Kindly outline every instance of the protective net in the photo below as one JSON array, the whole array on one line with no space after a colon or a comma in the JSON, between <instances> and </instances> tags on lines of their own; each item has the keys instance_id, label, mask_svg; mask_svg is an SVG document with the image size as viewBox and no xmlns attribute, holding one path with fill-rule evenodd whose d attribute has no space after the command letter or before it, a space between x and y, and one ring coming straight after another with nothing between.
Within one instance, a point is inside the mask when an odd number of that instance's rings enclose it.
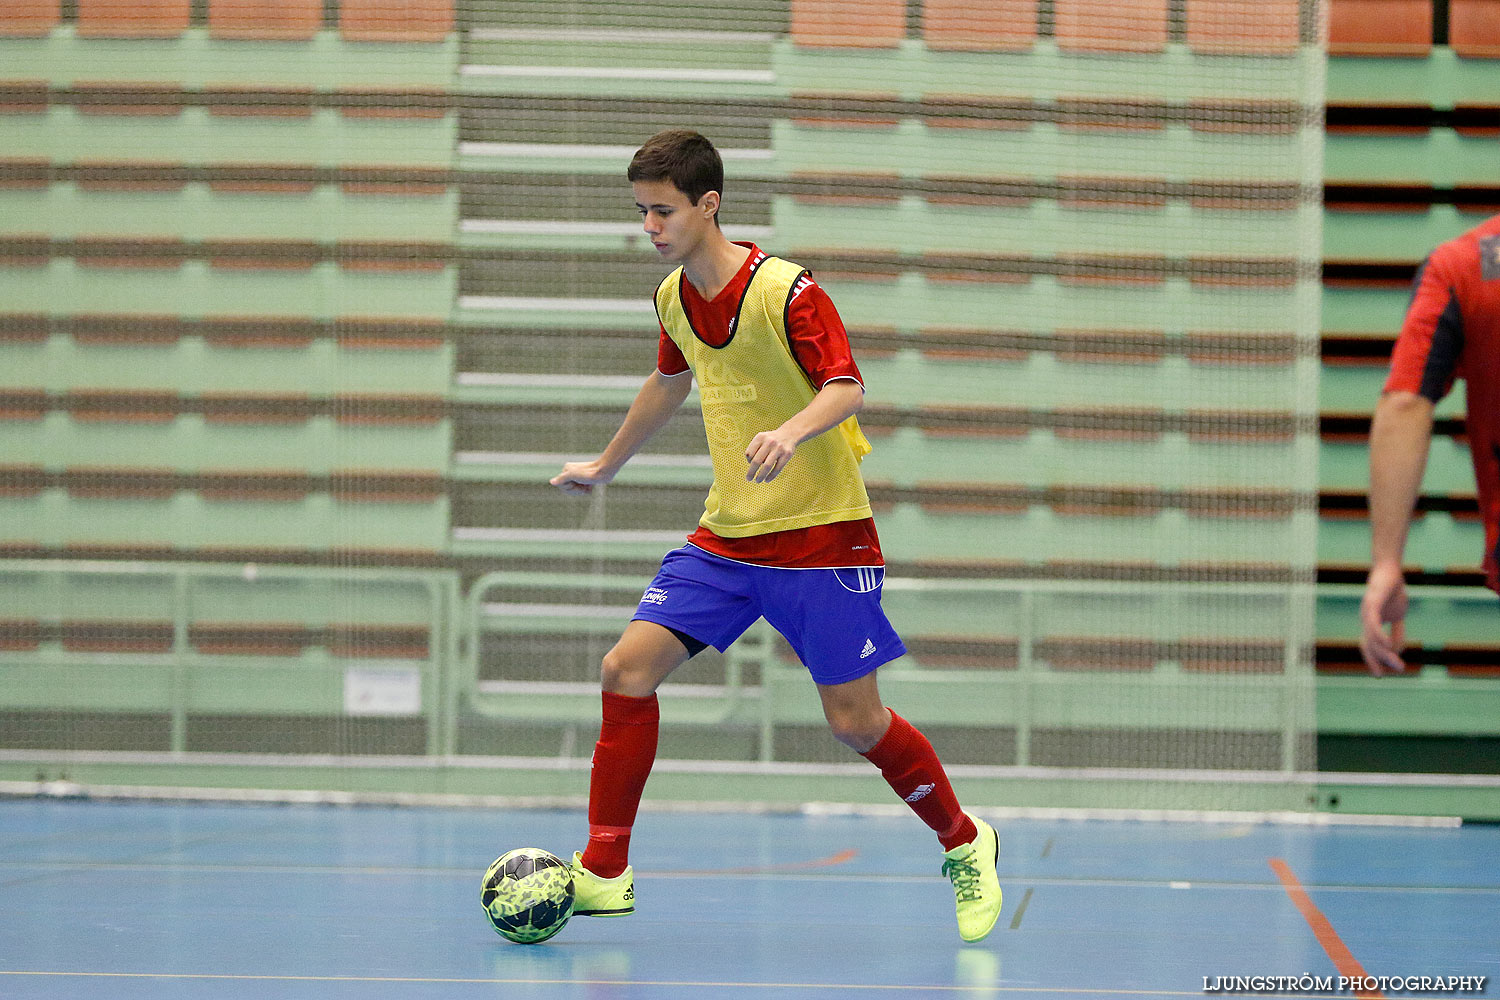
<instances>
[{"instance_id":1,"label":"protective net","mask_svg":"<svg viewBox=\"0 0 1500 1000\"><path fill-rule=\"evenodd\" d=\"M1317 518L1319 244L1324 57L1315 0L895 0L733 0L726 4L399 0L108 3L24 4L0 18L6 73L5 268L19 275L2 319L8 360L3 563L6 767L149 782L196 754L206 784L428 791L577 791L598 727L598 668L659 562L696 524L711 474L695 397L605 491L569 500L546 483L564 461L598 454L656 360L652 291L666 270L641 232L623 170L637 146L664 127L703 131L724 155L724 232L808 267L840 309L868 390L861 422L876 450L863 464L888 566L883 603L911 652L880 671L886 701L922 728L977 798L996 803L1302 809L1313 758L1312 647ZM723 773L773 777L743 794L771 798L866 796L844 768L869 768L830 737L804 669L762 622L727 654L701 653L663 688L662 771L711 777L677 794L724 798Z\"/></svg>"}]
</instances>

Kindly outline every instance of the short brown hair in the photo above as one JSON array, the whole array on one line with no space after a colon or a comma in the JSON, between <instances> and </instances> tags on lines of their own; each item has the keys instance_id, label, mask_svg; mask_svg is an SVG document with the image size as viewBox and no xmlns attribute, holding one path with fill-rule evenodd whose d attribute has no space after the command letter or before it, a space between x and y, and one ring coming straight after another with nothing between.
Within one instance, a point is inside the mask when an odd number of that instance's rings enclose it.
<instances>
[{"instance_id":1,"label":"short brown hair","mask_svg":"<svg viewBox=\"0 0 1500 1000\"><path fill-rule=\"evenodd\" d=\"M694 206L707 191L723 192L723 161L710 140L695 131L683 129L661 131L650 138L635 154L626 173L630 182L670 180L674 186L685 194Z\"/></svg>"}]
</instances>

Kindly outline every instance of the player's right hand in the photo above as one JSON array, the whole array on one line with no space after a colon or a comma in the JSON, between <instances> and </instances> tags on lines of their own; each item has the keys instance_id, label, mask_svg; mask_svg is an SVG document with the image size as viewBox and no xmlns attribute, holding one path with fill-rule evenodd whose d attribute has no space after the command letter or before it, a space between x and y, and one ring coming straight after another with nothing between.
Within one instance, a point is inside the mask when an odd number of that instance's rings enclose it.
<instances>
[{"instance_id":1,"label":"player's right hand","mask_svg":"<svg viewBox=\"0 0 1500 1000\"><path fill-rule=\"evenodd\" d=\"M612 479L614 474L603 472L596 462L572 462L565 464L561 472L550 480L551 485L557 486L565 493L575 495L585 495L592 493L594 485L607 485Z\"/></svg>"},{"instance_id":2,"label":"player's right hand","mask_svg":"<svg viewBox=\"0 0 1500 1000\"><path fill-rule=\"evenodd\" d=\"M1360 609L1361 627L1360 651L1369 673L1378 676L1405 671L1406 665L1400 655L1405 644L1404 623L1408 608L1408 596L1401 568L1381 565L1371 568Z\"/></svg>"}]
</instances>

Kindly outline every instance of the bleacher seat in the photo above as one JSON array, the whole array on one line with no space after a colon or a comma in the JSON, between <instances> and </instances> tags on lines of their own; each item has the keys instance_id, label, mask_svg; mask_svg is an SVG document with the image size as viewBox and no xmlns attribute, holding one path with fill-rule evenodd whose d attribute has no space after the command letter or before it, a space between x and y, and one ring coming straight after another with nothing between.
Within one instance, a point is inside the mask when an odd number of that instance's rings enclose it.
<instances>
[{"instance_id":1,"label":"bleacher seat","mask_svg":"<svg viewBox=\"0 0 1500 1000\"><path fill-rule=\"evenodd\" d=\"M41 622L31 619L12 619L0 620L0 651L32 651L39 647L46 633L46 628Z\"/></svg>"},{"instance_id":2,"label":"bleacher seat","mask_svg":"<svg viewBox=\"0 0 1500 1000\"><path fill-rule=\"evenodd\" d=\"M798 127L850 129L895 129L901 123L900 96L894 93L861 95L857 107L833 93L795 92L791 96L790 122Z\"/></svg>"},{"instance_id":3,"label":"bleacher seat","mask_svg":"<svg viewBox=\"0 0 1500 1000\"><path fill-rule=\"evenodd\" d=\"M922 35L927 48L939 50L978 51L1025 51L1032 47L1037 37L1037 0L990 0L982 3L975 0L927 0L923 8Z\"/></svg>"},{"instance_id":4,"label":"bleacher seat","mask_svg":"<svg viewBox=\"0 0 1500 1000\"><path fill-rule=\"evenodd\" d=\"M174 632L171 621L71 620L61 623L58 638L63 649L70 652L116 653L164 653L172 648Z\"/></svg>"},{"instance_id":5,"label":"bleacher seat","mask_svg":"<svg viewBox=\"0 0 1500 1000\"><path fill-rule=\"evenodd\" d=\"M1445 668L1449 677L1487 677L1500 678L1500 645L1448 643L1432 647L1410 644L1403 649L1402 656L1409 667L1437 666ZM1316 669L1321 675L1362 675L1367 672L1357 644L1352 641L1319 641L1316 648ZM1421 669L1410 669L1394 677L1416 678L1421 676Z\"/></svg>"},{"instance_id":6,"label":"bleacher seat","mask_svg":"<svg viewBox=\"0 0 1500 1000\"><path fill-rule=\"evenodd\" d=\"M924 669L937 669L1016 670L1019 662L1019 641L1016 637L904 634L903 640L910 654Z\"/></svg>"},{"instance_id":7,"label":"bleacher seat","mask_svg":"<svg viewBox=\"0 0 1500 1000\"><path fill-rule=\"evenodd\" d=\"M442 42L454 30L455 22L454 0L343 0L340 9L339 32L345 40L368 42Z\"/></svg>"},{"instance_id":8,"label":"bleacher seat","mask_svg":"<svg viewBox=\"0 0 1500 1000\"><path fill-rule=\"evenodd\" d=\"M186 261L182 243L176 239L161 237L140 237L125 239L109 236L92 236L82 235L72 241L72 256L78 268L115 269L176 269Z\"/></svg>"},{"instance_id":9,"label":"bleacher seat","mask_svg":"<svg viewBox=\"0 0 1500 1000\"><path fill-rule=\"evenodd\" d=\"M77 32L82 37L149 38L173 38L182 34L190 25L192 0L77 0Z\"/></svg>"},{"instance_id":10,"label":"bleacher seat","mask_svg":"<svg viewBox=\"0 0 1500 1000\"><path fill-rule=\"evenodd\" d=\"M50 101L49 85L46 80L11 80L0 84L0 113L10 115L22 113L33 114L47 113Z\"/></svg>"},{"instance_id":11,"label":"bleacher seat","mask_svg":"<svg viewBox=\"0 0 1500 1000\"><path fill-rule=\"evenodd\" d=\"M314 112L315 92L309 88L256 85L244 86L219 86L201 88L196 99L207 107L209 114L221 117L272 117L311 118Z\"/></svg>"},{"instance_id":12,"label":"bleacher seat","mask_svg":"<svg viewBox=\"0 0 1500 1000\"><path fill-rule=\"evenodd\" d=\"M98 81L74 81L72 88L72 103L79 114L105 114L163 116L178 116L188 104L188 96L179 85L171 83L157 83Z\"/></svg>"},{"instance_id":13,"label":"bleacher seat","mask_svg":"<svg viewBox=\"0 0 1500 1000\"><path fill-rule=\"evenodd\" d=\"M337 91L332 95L340 114L350 118L407 119L440 119L447 115L452 106L442 88L408 87L386 90L367 88Z\"/></svg>"},{"instance_id":14,"label":"bleacher seat","mask_svg":"<svg viewBox=\"0 0 1500 1000\"><path fill-rule=\"evenodd\" d=\"M0 10L0 36L34 36L47 34L61 22L60 0L8 0Z\"/></svg>"},{"instance_id":15,"label":"bleacher seat","mask_svg":"<svg viewBox=\"0 0 1500 1000\"><path fill-rule=\"evenodd\" d=\"M179 163L140 160L122 161L103 161L79 158L69 166L61 166L52 174L55 181L62 182L70 178L80 192L175 192L183 190L189 182L188 168Z\"/></svg>"},{"instance_id":16,"label":"bleacher seat","mask_svg":"<svg viewBox=\"0 0 1500 1000\"><path fill-rule=\"evenodd\" d=\"M1190 50L1200 54L1256 56L1281 56L1294 54L1298 49L1300 38L1300 0L1186 0L1186 39Z\"/></svg>"},{"instance_id":17,"label":"bleacher seat","mask_svg":"<svg viewBox=\"0 0 1500 1000\"><path fill-rule=\"evenodd\" d=\"M322 0L209 0L208 21L210 37L224 39L273 40L307 40L313 38L322 26L324 7Z\"/></svg>"},{"instance_id":18,"label":"bleacher seat","mask_svg":"<svg viewBox=\"0 0 1500 1000\"><path fill-rule=\"evenodd\" d=\"M1493 0L1449 0L1449 41L1455 52L1464 58L1500 58L1500 4Z\"/></svg>"},{"instance_id":19,"label":"bleacher seat","mask_svg":"<svg viewBox=\"0 0 1500 1000\"><path fill-rule=\"evenodd\" d=\"M906 0L791 0L791 39L798 45L812 47L851 48L891 48L899 45L906 32Z\"/></svg>"},{"instance_id":20,"label":"bleacher seat","mask_svg":"<svg viewBox=\"0 0 1500 1000\"><path fill-rule=\"evenodd\" d=\"M1335 56L1424 57L1431 51L1433 32L1433 15L1430 0L1329 0L1329 53Z\"/></svg>"},{"instance_id":21,"label":"bleacher seat","mask_svg":"<svg viewBox=\"0 0 1500 1000\"><path fill-rule=\"evenodd\" d=\"M179 401L175 393L155 390L125 390L78 388L67 393L64 399L74 421L144 423L166 423L175 419Z\"/></svg>"},{"instance_id":22,"label":"bleacher seat","mask_svg":"<svg viewBox=\"0 0 1500 1000\"><path fill-rule=\"evenodd\" d=\"M1055 35L1059 48L1068 52L1110 52L1151 53L1164 51L1168 40L1168 0L1119 0L1103 5L1095 0L1055 0Z\"/></svg>"},{"instance_id":23,"label":"bleacher seat","mask_svg":"<svg viewBox=\"0 0 1500 1000\"><path fill-rule=\"evenodd\" d=\"M425 659L429 654L429 636L426 627L413 625L335 624L321 626L290 622L222 621L193 623L189 629L189 642L198 652L212 655L297 656L310 647L325 647L332 655L344 658L380 658Z\"/></svg>"},{"instance_id":24,"label":"bleacher seat","mask_svg":"<svg viewBox=\"0 0 1500 1000\"><path fill-rule=\"evenodd\" d=\"M43 314L21 313L0 314L0 342L40 342L46 340L50 332L50 317Z\"/></svg>"}]
</instances>

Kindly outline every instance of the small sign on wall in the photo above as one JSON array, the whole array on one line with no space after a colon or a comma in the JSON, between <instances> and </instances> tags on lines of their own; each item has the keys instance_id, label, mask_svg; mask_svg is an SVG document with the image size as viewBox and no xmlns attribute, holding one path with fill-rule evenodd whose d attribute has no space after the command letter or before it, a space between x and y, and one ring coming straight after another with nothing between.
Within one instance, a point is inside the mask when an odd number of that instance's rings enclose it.
<instances>
[{"instance_id":1,"label":"small sign on wall","mask_svg":"<svg viewBox=\"0 0 1500 1000\"><path fill-rule=\"evenodd\" d=\"M344 674L344 710L346 715L365 716L390 716L415 715L421 713L421 673L416 668L375 668L374 667L347 667Z\"/></svg>"}]
</instances>

